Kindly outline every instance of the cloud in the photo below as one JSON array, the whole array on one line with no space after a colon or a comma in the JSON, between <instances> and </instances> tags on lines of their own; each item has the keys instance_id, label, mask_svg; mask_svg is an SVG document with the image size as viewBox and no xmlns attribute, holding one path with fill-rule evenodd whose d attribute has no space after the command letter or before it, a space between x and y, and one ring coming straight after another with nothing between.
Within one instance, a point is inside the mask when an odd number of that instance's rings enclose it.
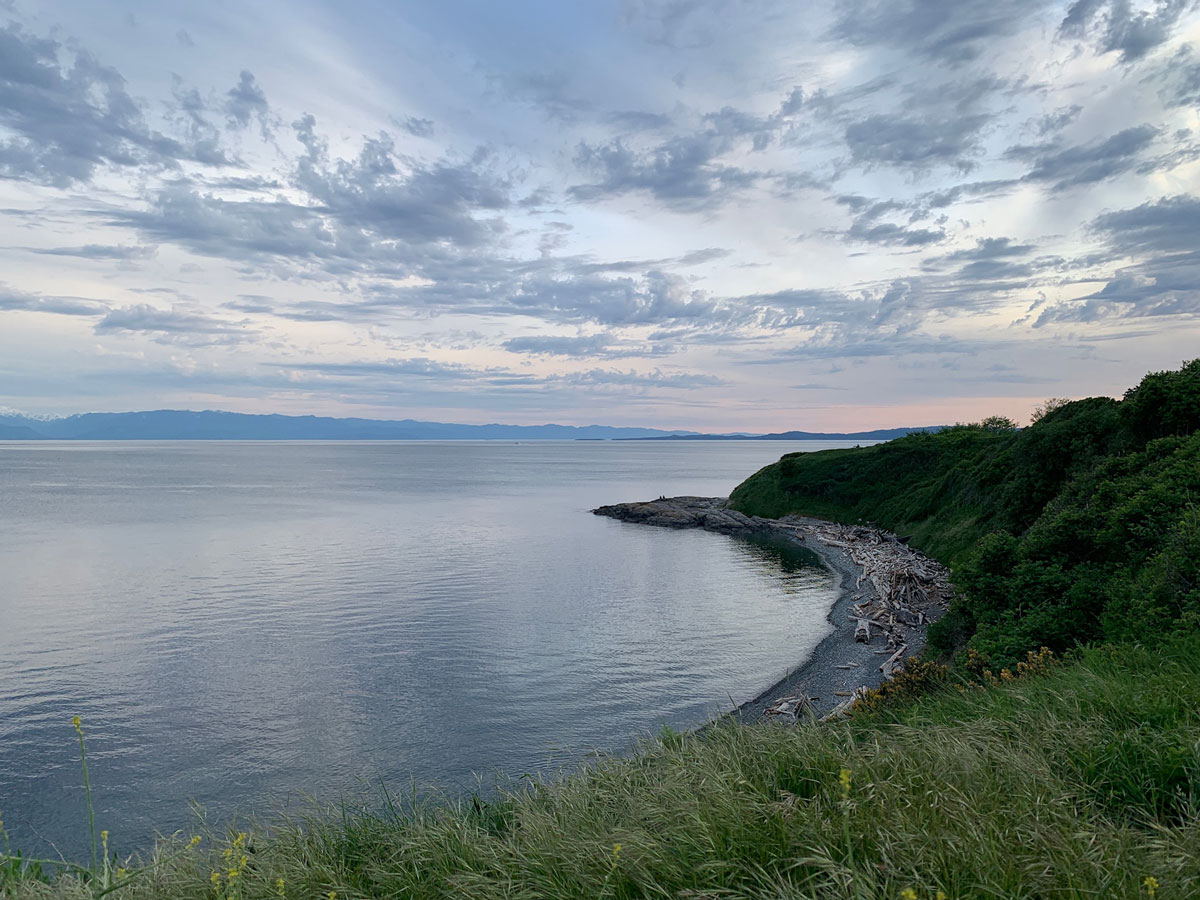
<instances>
[{"instance_id":1,"label":"cloud","mask_svg":"<svg viewBox=\"0 0 1200 900\"><path fill-rule=\"evenodd\" d=\"M1103 181L1129 171L1136 166L1143 151L1149 147L1159 133L1159 128L1146 124L1125 129L1101 141L1066 147L1053 143L1034 146L1016 146L1009 148L1006 154L1009 158L1030 161L1033 165L1024 178L1033 181L1052 181L1056 190Z\"/></svg>"},{"instance_id":2,"label":"cloud","mask_svg":"<svg viewBox=\"0 0 1200 900\"><path fill-rule=\"evenodd\" d=\"M1101 53L1120 52L1121 63L1131 63L1143 57L1152 50L1169 39L1173 27L1185 11L1196 8L1194 0L1157 0L1153 10L1134 10L1130 0L1074 0L1060 26L1060 35L1092 40Z\"/></svg>"},{"instance_id":3,"label":"cloud","mask_svg":"<svg viewBox=\"0 0 1200 900\"><path fill-rule=\"evenodd\" d=\"M340 223L386 239L418 243L446 241L465 247L478 247L494 233L498 223L481 221L476 214L498 212L511 207L510 183L485 171L486 153L478 153L468 162L441 161L428 166L411 159L402 159L396 154L392 138L385 133L364 139L357 159L330 160L326 144L316 133L316 121L310 114L293 123L294 132L306 151L297 164L293 182L324 207Z\"/></svg>"},{"instance_id":4,"label":"cloud","mask_svg":"<svg viewBox=\"0 0 1200 900\"><path fill-rule=\"evenodd\" d=\"M142 332L154 335L163 342L177 342L201 345L217 343L234 343L250 339L257 333L244 322L231 322L204 314L186 311L178 308L162 309L145 304L138 304L111 309L94 327L97 334Z\"/></svg>"},{"instance_id":5,"label":"cloud","mask_svg":"<svg viewBox=\"0 0 1200 900\"><path fill-rule=\"evenodd\" d=\"M888 113L875 113L846 127L845 139L855 161L867 166L886 165L923 172L938 166L947 166L966 172L977 164L972 158L980 151L980 133L991 117L983 114L967 115L937 119L918 118Z\"/></svg>"},{"instance_id":6,"label":"cloud","mask_svg":"<svg viewBox=\"0 0 1200 900\"><path fill-rule=\"evenodd\" d=\"M1038 328L1051 324L1076 323L1096 324L1110 321L1170 317L1200 318L1200 291L1196 280L1200 273L1200 265L1190 265L1185 268L1161 269L1149 276L1141 266L1121 272L1098 291L1073 300L1054 304L1046 308L1033 325Z\"/></svg>"},{"instance_id":7,"label":"cloud","mask_svg":"<svg viewBox=\"0 0 1200 900\"><path fill-rule=\"evenodd\" d=\"M238 84L227 92L223 109L226 114L231 127L245 129L254 118L259 122L265 137L269 132L269 105L264 92L257 83L254 75L246 70L241 70Z\"/></svg>"},{"instance_id":8,"label":"cloud","mask_svg":"<svg viewBox=\"0 0 1200 900\"><path fill-rule=\"evenodd\" d=\"M884 46L901 49L929 60L957 65L975 60L1000 39L1013 35L1021 28L1026 17L1047 5L1043 0L842 0L837 5L837 19L832 31L832 36L857 46Z\"/></svg>"},{"instance_id":9,"label":"cloud","mask_svg":"<svg viewBox=\"0 0 1200 900\"><path fill-rule=\"evenodd\" d=\"M943 229L910 228L893 223L873 223L858 217L845 234L850 239L874 244L910 247L918 247L942 241L947 237Z\"/></svg>"},{"instance_id":10,"label":"cloud","mask_svg":"<svg viewBox=\"0 0 1200 900\"><path fill-rule=\"evenodd\" d=\"M433 137L435 128L434 123L431 119L412 116L408 116L397 123L404 130L415 137L424 138L429 138Z\"/></svg>"},{"instance_id":11,"label":"cloud","mask_svg":"<svg viewBox=\"0 0 1200 900\"><path fill-rule=\"evenodd\" d=\"M1104 239L1112 259L1134 258L1135 262L1120 269L1098 291L1048 306L1035 321L1035 327L1065 323L1104 323L1109 321L1169 317L1200 318L1200 249L1194 237L1200 227L1200 198L1190 195L1176 195L1145 203L1139 206L1100 215L1090 225L1091 231Z\"/></svg>"},{"instance_id":12,"label":"cloud","mask_svg":"<svg viewBox=\"0 0 1200 900\"><path fill-rule=\"evenodd\" d=\"M1028 278L1035 272L1035 266L1023 260L1038 249L1031 243L1018 243L1009 237L977 239L975 247L958 250L925 260L923 264L925 269L934 271L954 267L956 279L967 281L994 281L1000 279Z\"/></svg>"},{"instance_id":13,"label":"cloud","mask_svg":"<svg viewBox=\"0 0 1200 900\"><path fill-rule=\"evenodd\" d=\"M100 316L107 310L107 306L99 301L77 298L49 296L19 290L0 284L0 311L29 311L71 316Z\"/></svg>"},{"instance_id":14,"label":"cloud","mask_svg":"<svg viewBox=\"0 0 1200 900\"><path fill-rule=\"evenodd\" d=\"M473 389L524 388L665 388L679 390L691 390L721 385L726 382L716 376L687 372L667 372L657 369L647 373L596 368L584 371L538 375L495 367L480 368L464 364L439 361L423 357L372 362L279 364L278 367L293 372L307 372L334 378L403 380L413 378L444 385L472 385Z\"/></svg>"},{"instance_id":15,"label":"cloud","mask_svg":"<svg viewBox=\"0 0 1200 900\"><path fill-rule=\"evenodd\" d=\"M1160 93L1168 107L1189 107L1200 106L1200 60L1191 45L1185 44L1178 49L1176 53L1159 68L1158 78L1164 85Z\"/></svg>"},{"instance_id":16,"label":"cloud","mask_svg":"<svg viewBox=\"0 0 1200 900\"><path fill-rule=\"evenodd\" d=\"M614 359L639 357L643 358L667 356L674 352L674 347L668 344L636 342L622 342L610 333L599 333L591 335L567 336L530 336L514 338L504 341L502 345L507 351L537 356L551 356L575 358L597 358Z\"/></svg>"},{"instance_id":17,"label":"cloud","mask_svg":"<svg viewBox=\"0 0 1200 900\"><path fill-rule=\"evenodd\" d=\"M633 150L620 137L600 146L581 142L576 155L576 162L581 168L597 173L601 178L597 182L575 185L568 190L577 200L593 201L634 191L645 191L656 199L675 206L692 208L719 205L759 180L758 174L720 161L720 157L733 148L733 139L712 129L699 133L674 137L646 151Z\"/></svg>"},{"instance_id":18,"label":"cloud","mask_svg":"<svg viewBox=\"0 0 1200 900\"><path fill-rule=\"evenodd\" d=\"M1102 214L1092 221L1091 228L1108 239L1113 248L1123 254L1138 252L1154 254L1182 252L1200 255L1200 249L1196 237L1200 232L1200 198L1192 195L1175 195L1148 202L1133 208Z\"/></svg>"},{"instance_id":19,"label":"cloud","mask_svg":"<svg viewBox=\"0 0 1200 900\"><path fill-rule=\"evenodd\" d=\"M584 372L549 376L545 381L550 384L557 383L575 386L605 386L693 390L723 385L727 382L714 375L686 372L664 372L658 369L648 373L639 373L632 370L622 372L613 370L594 369Z\"/></svg>"},{"instance_id":20,"label":"cloud","mask_svg":"<svg viewBox=\"0 0 1200 900\"><path fill-rule=\"evenodd\" d=\"M90 181L100 166L168 168L185 159L212 165L224 161L206 142L187 144L148 127L140 105L126 92L125 81L116 69L102 64L84 49L71 52L58 41L31 35L14 23L0 29L0 125L7 135L0 134L0 175L62 187Z\"/></svg>"},{"instance_id":21,"label":"cloud","mask_svg":"<svg viewBox=\"0 0 1200 900\"><path fill-rule=\"evenodd\" d=\"M517 311L555 322L591 321L604 325L660 324L682 320L696 321L709 319L719 312L717 303L704 292L694 289L683 278L661 270L652 270L637 278L628 277L610 278L593 275L562 276L550 273L538 273L525 277L505 299L510 311Z\"/></svg>"},{"instance_id":22,"label":"cloud","mask_svg":"<svg viewBox=\"0 0 1200 900\"><path fill-rule=\"evenodd\" d=\"M124 260L147 259L155 255L156 249L150 246L108 245L89 244L75 247L40 248L26 247L22 249L35 254L99 260Z\"/></svg>"}]
</instances>

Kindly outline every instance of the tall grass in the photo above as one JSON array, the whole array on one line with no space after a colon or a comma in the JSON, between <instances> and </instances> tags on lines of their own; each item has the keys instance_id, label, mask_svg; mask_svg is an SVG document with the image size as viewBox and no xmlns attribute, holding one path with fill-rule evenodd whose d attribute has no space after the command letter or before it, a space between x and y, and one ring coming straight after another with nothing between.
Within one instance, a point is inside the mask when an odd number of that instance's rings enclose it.
<instances>
[{"instance_id":1,"label":"tall grass","mask_svg":"<svg viewBox=\"0 0 1200 900\"><path fill-rule=\"evenodd\" d=\"M1153 650L1133 646L1083 651L1076 662L1049 675L975 689L951 687L923 700L838 724L792 728L725 724L696 737L665 733L631 758L611 760L553 783L513 789L488 802L386 804L383 813L349 810L283 821L245 837L213 837L193 850L165 842L142 874L110 895L121 898L313 897L518 898L750 897L759 898L1113 898L1200 897L1200 638L1177 638ZM24 879L3 886L12 898L88 896L87 880L70 874L50 884ZM245 860L236 878L226 878L230 857Z\"/></svg>"}]
</instances>

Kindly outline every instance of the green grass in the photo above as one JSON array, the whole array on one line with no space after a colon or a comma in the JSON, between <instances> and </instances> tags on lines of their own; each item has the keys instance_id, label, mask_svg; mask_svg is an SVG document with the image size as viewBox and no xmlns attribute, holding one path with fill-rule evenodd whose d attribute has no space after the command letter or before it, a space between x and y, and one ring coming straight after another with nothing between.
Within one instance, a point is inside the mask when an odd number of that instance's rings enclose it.
<instances>
[{"instance_id":1,"label":"green grass","mask_svg":"<svg viewBox=\"0 0 1200 900\"><path fill-rule=\"evenodd\" d=\"M108 896L123 898L279 897L279 878L287 897L542 898L862 898L930 898L1122 898L1147 897L1144 878L1157 878L1159 898L1200 897L1200 638L1178 636L1157 647L1092 648L1050 674L962 692L952 686L918 701L845 722L800 728L723 725L701 736L664 735L631 758L608 760L557 782L511 790L492 802L435 803L381 814L344 810L251 831L242 848L223 858L233 835L207 839L193 850L168 842L157 850L163 861ZM52 883L10 878L3 890L13 898L90 896L87 880L71 873ZM843 768L851 774L848 794L838 782ZM223 875L233 865L242 869L232 883Z\"/></svg>"}]
</instances>

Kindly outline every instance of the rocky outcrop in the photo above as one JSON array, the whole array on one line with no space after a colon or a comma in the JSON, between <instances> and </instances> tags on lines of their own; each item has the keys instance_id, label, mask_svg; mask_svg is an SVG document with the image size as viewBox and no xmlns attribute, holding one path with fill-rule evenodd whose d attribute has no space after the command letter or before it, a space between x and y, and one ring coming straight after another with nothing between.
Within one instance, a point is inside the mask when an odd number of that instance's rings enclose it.
<instances>
[{"instance_id":1,"label":"rocky outcrop","mask_svg":"<svg viewBox=\"0 0 1200 900\"><path fill-rule=\"evenodd\" d=\"M729 535L763 532L773 530L774 523L767 519L747 516L737 511L724 508L724 498L712 498L683 496L670 498L662 497L648 502L623 503L600 507L591 511L595 514L628 522L680 529L697 528Z\"/></svg>"}]
</instances>

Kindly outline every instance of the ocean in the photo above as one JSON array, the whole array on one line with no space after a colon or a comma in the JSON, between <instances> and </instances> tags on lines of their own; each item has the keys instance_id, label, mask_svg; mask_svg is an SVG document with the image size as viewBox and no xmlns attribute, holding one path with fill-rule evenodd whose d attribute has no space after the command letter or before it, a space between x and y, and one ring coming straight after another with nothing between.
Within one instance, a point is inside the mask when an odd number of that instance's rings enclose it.
<instances>
[{"instance_id":1,"label":"ocean","mask_svg":"<svg viewBox=\"0 0 1200 900\"><path fill-rule=\"evenodd\" d=\"M655 529L589 515L600 504L681 494L720 495L783 453L848 443L728 442L285 442L0 443L0 811L14 845L33 855L81 855L87 845L85 801L72 715L83 718L97 821L119 853L148 848L156 834L192 829L199 814L211 823L309 808L310 802L377 801L384 793L486 791L498 780L549 775L583 765L595 753L624 752L663 726L688 729L758 694L805 658L830 629L824 617L834 598L834 579L807 551L702 532Z\"/></svg>"}]
</instances>

